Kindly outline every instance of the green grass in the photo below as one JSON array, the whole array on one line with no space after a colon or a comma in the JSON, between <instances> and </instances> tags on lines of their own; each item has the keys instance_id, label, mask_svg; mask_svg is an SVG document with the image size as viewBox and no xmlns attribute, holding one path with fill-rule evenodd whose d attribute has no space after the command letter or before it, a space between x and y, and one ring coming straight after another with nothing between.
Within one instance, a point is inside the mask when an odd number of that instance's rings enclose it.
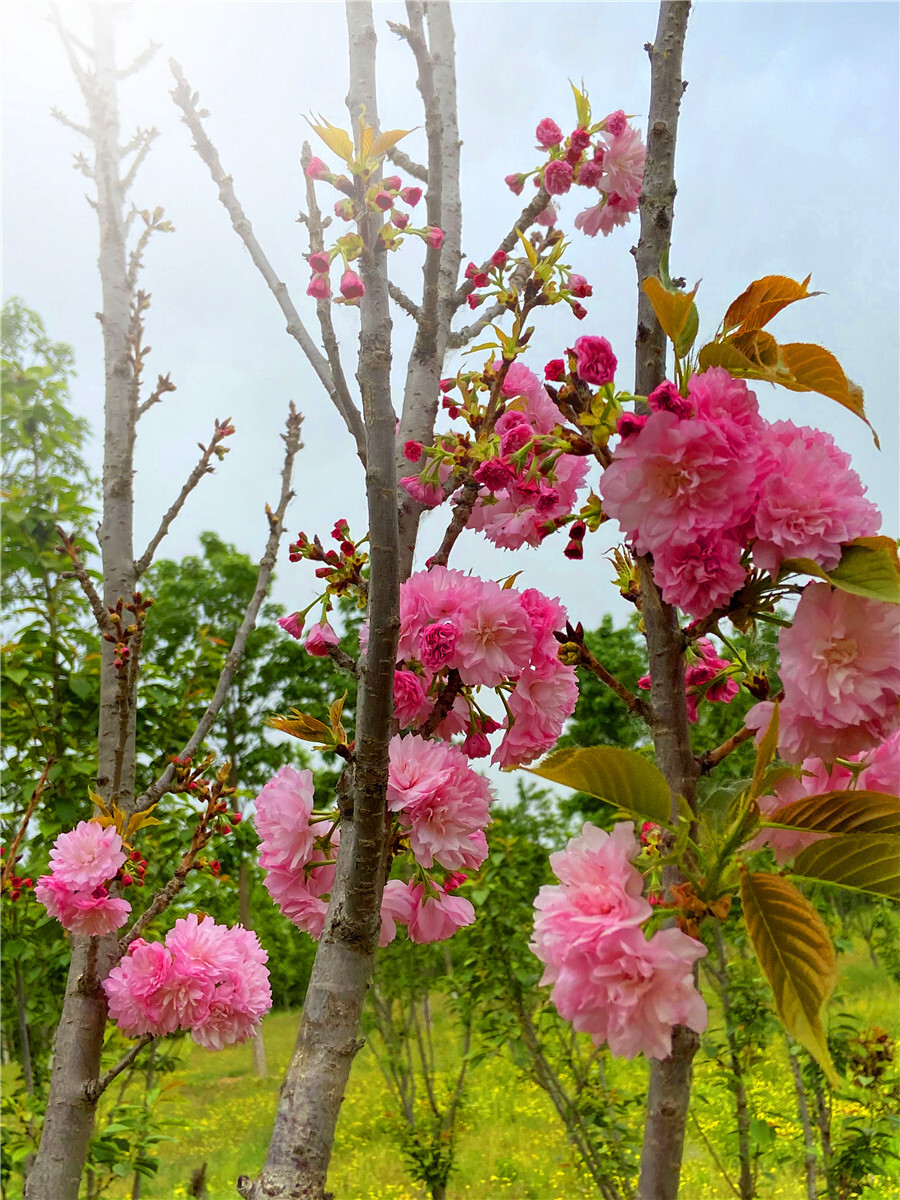
<instances>
[{"instance_id":1,"label":"green grass","mask_svg":"<svg viewBox=\"0 0 900 1200\"><path fill-rule=\"evenodd\" d=\"M209 1200L234 1200L236 1177L257 1172L264 1160L280 1084L296 1036L297 1014L277 1013L263 1024L270 1072L265 1080L254 1077L249 1044L211 1053L185 1040L179 1065L167 1079L158 1110L174 1140L161 1146L159 1174L142 1184L142 1200L176 1200L187 1195L191 1172L206 1160ZM557 1117L543 1091L522 1078L505 1057L485 1061L470 1074L459 1134L457 1168L448 1188L448 1200L572 1200L595 1195L577 1169ZM371 1050L365 1046L355 1061L339 1124L329 1183L338 1200L420 1200L426 1193L409 1181L386 1126L393 1107ZM760 1200L801 1200L806 1195L802 1171L802 1137L793 1085L781 1039L777 1038L749 1084L752 1106L777 1132L773 1171L760 1178ZM896 992L860 954L845 958L842 982L846 999L836 1007L852 1011L900 1036L900 1015L894 1002ZM726 1149L733 1132L733 1106L722 1071L701 1054L696 1063L694 1113L734 1179L738 1168ZM682 1178L683 1200L715 1200L733 1195L693 1126L689 1124ZM643 1091L647 1063L615 1062L609 1084L631 1091ZM448 1023L438 1014L436 1029L438 1056L453 1056ZM900 1184L886 1180L868 1193L868 1200L900 1200ZM113 1185L106 1195L121 1200L131 1195L125 1182ZM836 1102L835 1121L855 1110L850 1102Z\"/></svg>"}]
</instances>

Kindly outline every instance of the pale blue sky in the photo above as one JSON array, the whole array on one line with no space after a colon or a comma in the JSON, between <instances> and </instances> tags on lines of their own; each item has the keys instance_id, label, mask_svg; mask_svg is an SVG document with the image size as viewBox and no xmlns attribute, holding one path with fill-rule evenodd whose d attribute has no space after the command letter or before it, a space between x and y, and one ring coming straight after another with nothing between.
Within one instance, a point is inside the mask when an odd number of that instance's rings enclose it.
<instances>
[{"instance_id":1,"label":"pale blue sky","mask_svg":"<svg viewBox=\"0 0 900 1200\"><path fill-rule=\"evenodd\" d=\"M164 206L178 233L157 238L147 255L143 285L153 296L146 339L153 347L147 378L170 371L179 389L142 420L137 455L138 551L146 542L218 416L231 416L238 430L228 460L201 487L162 549L170 557L193 550L199 530L212 527L255 557L265 535L263 502L275 499L282 415L291 398L307 416L289 529L327 534L335 517L347 516L356 532L365 524L362 478L345 433L233 231L170 100L167 56L176 57L212 114L207 126L261 241L314 331L315 313L306 295L303 230L294 220L304 198L298 157L310 110L341 124L347 73L342 4L146 3L132 4L122 21L123 61L152 37L163 45L151 66L122 84L123 132L151 123L162 131L132 194L139 207ZM692 282L700 277L701 331L711 334L728 302L754 278L771 272L805 277L827 294L782 313L771 329L785 341L817 340L832 350L863 388L884 449L877 455L866 427L826 399L757 388L765 415L822 425L850 452L885 514L885 532L897 532L898 362L897 5L886 3L699 3L692 14L685 57L686 79L676 167L679 186L672 266ZM493 249L520 209L502 176L537 163L532 130L543 115L574 125L569 79L584 80L598 114L619 107L645 120L649 73L643 44L655 34L655 4L469 4L456 5L466 253L478 261ZM84 196L88 182L69 167L80 138L47 115L52 104L81 121L81 103L43 3L8 3L5 7L4 80L3 295L19 294L43 315L50 335L75 344L78 366L74 403L101 429L102 377L96 223ZM583 327L556 308L538 330L532 364L537 370L581 332L603 333L619 353L621 382L631 383L635 292L632 224L604 241L574 236L569 258L594 284L595 296ZM524 568L523 581L560 594L575 618L594 625L604 610L627 611L609 584L602 537L591 540L585 562L569 563L557 539L538 551L503 553L465 534L459 558L492 577ZM405 17L401 4L377 4L383 125L411 127L422 120L409 54L383 23ZM297 608L311 598L312 572L284 561L276 595ZM394 261L411 290L416 288L420 250L410 243ZM337 316L351 374L357 314L340 310ZM404 315L395 311L395 362L400 379L409 335ZM422 560L440 540L442 517L424 523ZM84 33L84 4L62 4L65 18ZM568 227L581 204L574 195L564 199L562 220ZM412 156L422 158L420 131L407 143Z\"/></svg>"}]
</instances>

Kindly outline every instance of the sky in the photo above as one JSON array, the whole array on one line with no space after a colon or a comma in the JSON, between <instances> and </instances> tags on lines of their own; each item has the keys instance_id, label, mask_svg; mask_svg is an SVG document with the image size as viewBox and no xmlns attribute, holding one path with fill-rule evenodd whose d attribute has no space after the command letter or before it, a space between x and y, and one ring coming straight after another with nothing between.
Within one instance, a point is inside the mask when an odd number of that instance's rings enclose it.
<instances>
[{"instance_id":1,"label":"sky","mask_svg":"<svg viewBox=\"0 0 900 1200\"><path fill-rule=\"evenodd\" d=\"M196 491L159 552L174 559L196 550L200 531L212 529L257 559L266 539L265 502L277 502L283 419L291 399L306 417L287 532L327 535L337 517L347 517L356 536L366 528L363 477L348 436L235 233L168 94L172 82L166 60L175 57L212 115L205 123L260 241L315 337L315 304L305 296L304 227L295 220L306 196L298 160L312 111L342 124L347 80L344 10L341 3L138 3L120 6L120 60L124 65L152 39L162 45L149 66L120 85L123 138L139 125L161 131L130 195L139 209L162 205L177 232L153 238L141 285L150 293L148 382L168 372L178 389L141 419L136 456L136 551L140 554L212 431L214 417L230 417L237 430L227 459ZM699 3L692 12L684 59L685 92L678 137L672 272L700 284L701 339L712 335L727 306L754 278L773 273L805 278L825 294L787 309L770 326L776 338L824 344L865 391L868 414L882 441L879 454L864 423L823 397L757 386L763 416L824 427L850 455L894 535L898 528L898 7L891 3ZM502 184L506 174L538 165L533 128L550 115L566 130L575 124L569 80L585 83L596 115L622 107L645 129L650 69L644 45L654 37L658 12L654 3L477 3L456 4L465 258L483 261L511 226L522 205ZM90 457L100 471L103 376L96 220L84 196L91 183L70 167L83 139L49 116L53 105L79 123L84 107L44 3L5 2L2 59L2 296L19 295L43 317L49 336L74 345L78 370L72 404L96 429ZM572 228L580 197L562 197L560 225L573 233L567 258L595 287L588 318L580 325L560 304L539 325L528 362L536 371L584 332L607 336L620 359L619 384L631 386L636 293L633 259L636 221L607 238L587 239ZM522 569L520 584L561 596L572 617L590 628L607 612L623 622L631 611L613 587L605 554L617 539L611 522L588 542L584 562L569 562L557 537L538 550L500 552L475 534L462 535L455 562L494 579ZM410 54L385 24L406 19L402 4L376 3L382 127L410 128L423 122ZM314 597L311 566L288 563L284 539L274 596L290 610L303 607ZM410 240L391 262L408 291L416 289L422 250ZM394 308L394 369L399 389L412 336L407 317ZM349 377L359 324L354 310L334 310ZM419 564L441 541L446 509L423 521ZM88 40L87 5L71 1L60 6L65 23ZM425 159L421 128L402 143L413 158Z\"/></svg>"}]
</instances>

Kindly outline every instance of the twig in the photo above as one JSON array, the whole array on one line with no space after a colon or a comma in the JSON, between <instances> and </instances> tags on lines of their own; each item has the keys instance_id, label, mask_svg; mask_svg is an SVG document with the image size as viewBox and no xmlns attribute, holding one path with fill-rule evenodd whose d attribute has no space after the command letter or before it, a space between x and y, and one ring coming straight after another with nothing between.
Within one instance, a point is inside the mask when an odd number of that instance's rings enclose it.
<instances>
[{"instance_id":1,"label":"twig","mask_svg":"<svg viewBox=\"0 0 900 1200\"><path fill-rule=\"evenodd\" d=\"M96 1080L89 1081L84 1085L83 1093L88 1103L96 1103L111 1082L134 1062L141 1050L155 1040L157 1035L146 1033L141 1035L134 1047L126 1054L111 1068Z\"/></svg>"},{"instance_id":2,"label":"twig","mask_svg":"<svg viewBox=\"0 0 900 1200\"><path fill-rule=\"evenodd\" d=\"M65 49L71 69L82 91L87 95L90 90L90 81L91 77L78 60L74 47L76 45L86 54L90 57L94 57L93 52L63 25L57 6L53 3L50 10L50 19L56 28Z\"/></svg>"},{"instance_id":3,"label":"twig","mask_svg":"<svg viewBox=\"0 0 900 1200\"><path fill-rule=\"evenodd\" d=\"M388 291L390 296L400 308L411 316L414 320L418 321L421 316L421 309L404 291L395 284L388 280Z\"/></svg>"},{"instance_id":4,"label":"twig","mask_svg":"<svg viewBox=\"0 0 900 1200\"><path fill-rule=\"evenodd\" d=\"M202 454L176 499L165 514L158 529L151 539L143 555L135 563L135 577L140 578L151 564L157 548L166 535L185 503L187 498L205 475L214 471L211 461L213 457L219 457L217 450L224 438L230 435L231 429L228 419L222 422L216 421L214 433L209 445L205 447L201 445Z\"/></svg>"},{"instance_id":5,"label":"twig","mask_svg":"<svg viewBox=\"0 0 900 1200\"><path fill-rule=\"evenodd\" d=\"M444 686L424 724L416 731L419 736L426 738L430 736L447 716L461 691L462 682L457 669L450 669Z\"/></svg>"},{"instance_id":6,"label":"twig","mask_svg":"<svg viewBox=\"0 0 900 1200\"><path fill-rule=\"evenodd\" d=\"M583 666L589 670L613 691L632 713L640 717L649 724L651 719L650 707L641 698L636 696L603 666L584 643L579 643L580 657L578 665Z\"/></svg>"},{"instance_id":7,"label":"twig","mask_svg":"<svg viewBox=\"0 0 900 1200\"><path fill-rule=\"evenodd\" d=\"M134 59L130 65L122 69L117 72L117 79L122 80L139 70L151 60L153 56L160 47L160 44L151 41L147 47Z\"/></svg>"},{"instance_id":8,"label":"twig","mask_svg":"<svg viewBox=\"0 0 900 1200\"><path fill-rule=\"evenodd\" d=\"M90 129L73 121L69 118L60 110L54 106L50 111L50 115L62 124L76 132L90 139L91 135Z\"/></svg>"},{"instance_id":9,"label":"twig","mask_svg":"<svg viewBox=\"0 0 900 1200\"><path fill-rule=\"evenodd\" d=\"M0 884L4 885L12 874L16 862L17 852L25 833L29 822L42 796L46 783L49 770L56 760L49 756L44 766L39 780L33 791L19 829L8 847L7 854L0 873Z\"/></svg>"},{"instance_id":10,"label":"twig","mask_svg":"<svg viewBox=\"0 0 900 1200\"><path fill-rule=\"evenodd\" d=\"M426 167L416 162L398 148L394 148L388 151L386 157L407 174L427 184L428 180L428 172Z\"/></svg>"},{"instance_id":11,"label":"twig","mask_svg":"<svg viewBox=\"0 0 900 1200\"><path fill-rule=\"evenodd\" d=\"M355 442L358 456L364 465L366 461L366 433L359 410L354 406L349 407L340 392L326 359L314 344L293 303L285 283L280 281L254 234L251 225L235 195L232 178L224 172L216 149L204 131L191 89L178 63L171 58L169 64L177 84L170 95L182 111L184 122L193 134L195 148L207 166L219 190L219 198L229 215L233 226L248 250L252 260L267 284L287 321L287 331L298 343L339 412Z\"/></svg>"},{"instance_id":12,"label":"twig","mask_svg":"<svg viewBox=\"0 0 900 1200\"><path fill-rule=\"evenodd\" d=\"M149 129L144 132L142 142L130 167L121 181L122 193L126 194L129 190L141 165L149 152L152 143L159 135L159 131L155 129Z\"/></svg>"},{"instance_id":13,"label":"twig","mask_svg":"<svg viewBox=\"0 0 900 1200\"><path fill-rule=\"evenodd\" d=\"M260 561L256 586L219 678L214 694L198 725L183 749L180 757L193 754L206 737L221 708L243 655L249 635L254 627L258 613L267 592L270 578L274 567L286 509L294 493L291 489L291 479L294 459L302 444L300 439L302 418L291 401L286 432L282 437L285 447L281 492L278 506L274 513L266 505L266 512L270 530L264 554ZM135 812L144 811L156 802L168 790L174 776L174 765L170 763L158 778L135 803Z\"/></svg>"},{"instance_id":14,"label":"twig","mask_svg":"<svg viewBox=\"0 0 900 1200\"><path fill-rule=\"evenodd\" d=\"M116 632L108 611L104 605L84 565L79 556L74 537L67 535L61 526L57 526L57 532L62 542L62 548L72 563L73 571L64 573L67 576L74 576L78 581L90 605L96 621L101 633Z\"/></svg>"},{"instance_id":15,"label":"twig","mask_svg":"<svg viewBox=\"0 0 900 1200\"><path fill-rule=\"evenodd\" d=\"M733 1194L740 1198L741 1194L732 1180L712 1144L703 1130L694 1114L690 1112L691 1119L704 1144L709 1151L719 1171L731 1190Z\"/></svg>"},{"instance_id":16,"label":"twig","mask_svg":"<svg viewBox=\"0 0 900 1200\"><path fill-rule=\"evenodd\" d=\"M524 233L533 224L535 219L547 206L550 202L550 194L541 186L534 197L524 209L510 231L496 248L508 253L519 244L518 232ZM455 307L459 308L474 289L473 280L465 280L455 294ZM490 269L491 264L489 259L482 264L481 270L485 272Z\"/></svg>"},{"instance_id":17,"label":"twig","mask_svg":"<svg viewBox=\"0 0 900 1200\"><path fill-rule=\"evenodd\" d=\"M456 541L466 526L479 495L481 489L479 484L471 478L463 487L459 498L455 503L453 513L439 549L428 561L428 569L437 566L446 566L450 554Z\"/></svg>"},{"instance_id":18,"label":"twig","mask_svg":"<svg viewBox=\"0 0 900 1200\"><path fill-rule=\"evenodd\" d=\"M698 758L701 774L708 774L725 758L739 746L756 735L756 731L744 726L719 746L706 752ZM784 692L780 691L776 696L772 697L773 702L780 702L784 697Z\"/></svg>"},{"instance_id":19,"label":"twig","mask_svg":"<svg viewBox=\"0 0 900 1200\"><path fill-rule=\"evenodd\" d=\"M136 422L151 407L162 400L162 396L166 393L177 390L176 385L171 382L170 373L168 373L164 376L159 374L156 388L146 400L138 405L136 411Z\"/></svg>"},{"instance_id":20,"label":"twig","mask_svg":"<svg viewBox=\"0 0 900 1200\"><path fill-rule=\"evenodd\" d=\"M450 334L448 341L448 349L460 349L476 337L488 326L501 317L508 311L505 305L499 303L495 303L483 312L481 316L473 323Z\"/></svg>"},{"instance_id":21,"label":"twig","mask_svg":"<svg viewBox=\"0 0 900 1200\"><path fill-rule=\"evenodd\" d=\"M341 669L349 672L355 676L358 670L358 664L356 660L339 646L328 646L326 649L326 655Z\"/></svg>"}]
</instances>

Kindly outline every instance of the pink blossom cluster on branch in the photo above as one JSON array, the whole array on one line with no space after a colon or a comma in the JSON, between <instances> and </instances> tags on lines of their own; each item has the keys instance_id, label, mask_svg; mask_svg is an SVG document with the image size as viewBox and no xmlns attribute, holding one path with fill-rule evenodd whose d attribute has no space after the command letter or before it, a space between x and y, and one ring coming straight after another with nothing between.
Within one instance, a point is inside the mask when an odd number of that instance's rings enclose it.
<instances>
[{"instance_id":1,"label":"pink blossom cluster on branch","mask_svg":"<svg viewBox=\"0 0 900 1200\"><path fill-rule=\"evenodd\" d=\"M770 425L760 416L755 394L723 368L713 368L690 378L687 397L682 397L673 383L662 383L647 400L652 411L646 418L630 416L619 423L623 437L599 485L606 513L617 520L639 554L653 554L655 577L667 602L700 619L727 602L743 587L749 567L748 549L756 566L775 575L785 558L806 558L829 570L840 560L842 543L878 532L881 514L864 496L865 487L828 434L782 421Z\"/></svg>"},{"instance_id":2,"label":"pink blossom cluster on branch","mask_svg":"<svg viewBox=\"0 0 900 1200\"><path fill-rule=\"evenodd\" d=\"M596 1044L608 1043L612 1053L629 1059L642 1052L650 1058L666 1058L672 1051L672 1029L678 1023L702 1033L707 1023L706 1005L693 983L693 964L707 952L703 944L676 928L658 930L648 940L641 926L652 914L652 906L642 894L644 879L632 863L640 851L632 822L617 823L609 834L586 822L581 835L570 840L565 850L550 855L551 866L560 883L542 887L535 901L536 911L532 951L546 966L540 983L552 986L551 999L562 1017L571 1021L575 1029L589 1033Z\"/></svg>"},{"instance_id":3,"label":"pink blossom cluster on branch","mask_svg":"<svg viewBox=\"0 0 900 1200\"><path fill-rule=\"evenodd\" d=\"M176 921L163 942L148 942L140 937L130 944L128 952L102 983L108 999L110 1016L127 1036L166 1035L180 1028L191 1033L194 1042L213 1050L247 1040L272 1005L266 954L255 934L238 925L230 928L216 923L211 917L192 914Z\"/></svg>"},{"instance_id":4,"label":"pink blossom cluster on branch","mask_svg":"<svg viewBox=\"0 0 900 1200\"><path fill-rule=\"evenodd\" d=\"M779 718L779 752L788 763L814 757L830 762L871 749L900 726L898 703L900 696L900 609L895 605L830 588L830 584L815 582L806 585L791 626L779 632L780 673L785 691ZM760 740L771 718L772 703L762 702L749 711L746 722Z\"/></svg>"},{"instance_id":5,"label":"pink blossom cluster on branch","mask_svg":"<svg viewBox=\"0 0 900 1200\"><path fill-rule=\"evenodd\" d=\"M685 671L685 683L688 721L693 724L697 722L699 714L698 707L701 700L716 703L730 703L739 692L739 682L732 676L733 664L717 655L713 643L707 638L700 638L686 652L687 663ZM638 686L644 690L651 690L651 675L645 675L638 680Z\"/></svg>"},{"instance_id":6,"label":"pink blossom cluster on branch","mask_svg":"<svg viewBox=\"0 0 900 1200\"><path fill-rule=\"evenodd\" d=\"M113 825L103 826L97 821L81 821L73 830L61 833L56 840L50 854L50 873L39 878L35 887L35 896L46 908L51 917L56 918L69 932L83 936L104 936L123 925L131 909L130 903L122 898L110 896L107 885L119 875L126 858L121 836Z\"/></svg>"}]
</instances>

